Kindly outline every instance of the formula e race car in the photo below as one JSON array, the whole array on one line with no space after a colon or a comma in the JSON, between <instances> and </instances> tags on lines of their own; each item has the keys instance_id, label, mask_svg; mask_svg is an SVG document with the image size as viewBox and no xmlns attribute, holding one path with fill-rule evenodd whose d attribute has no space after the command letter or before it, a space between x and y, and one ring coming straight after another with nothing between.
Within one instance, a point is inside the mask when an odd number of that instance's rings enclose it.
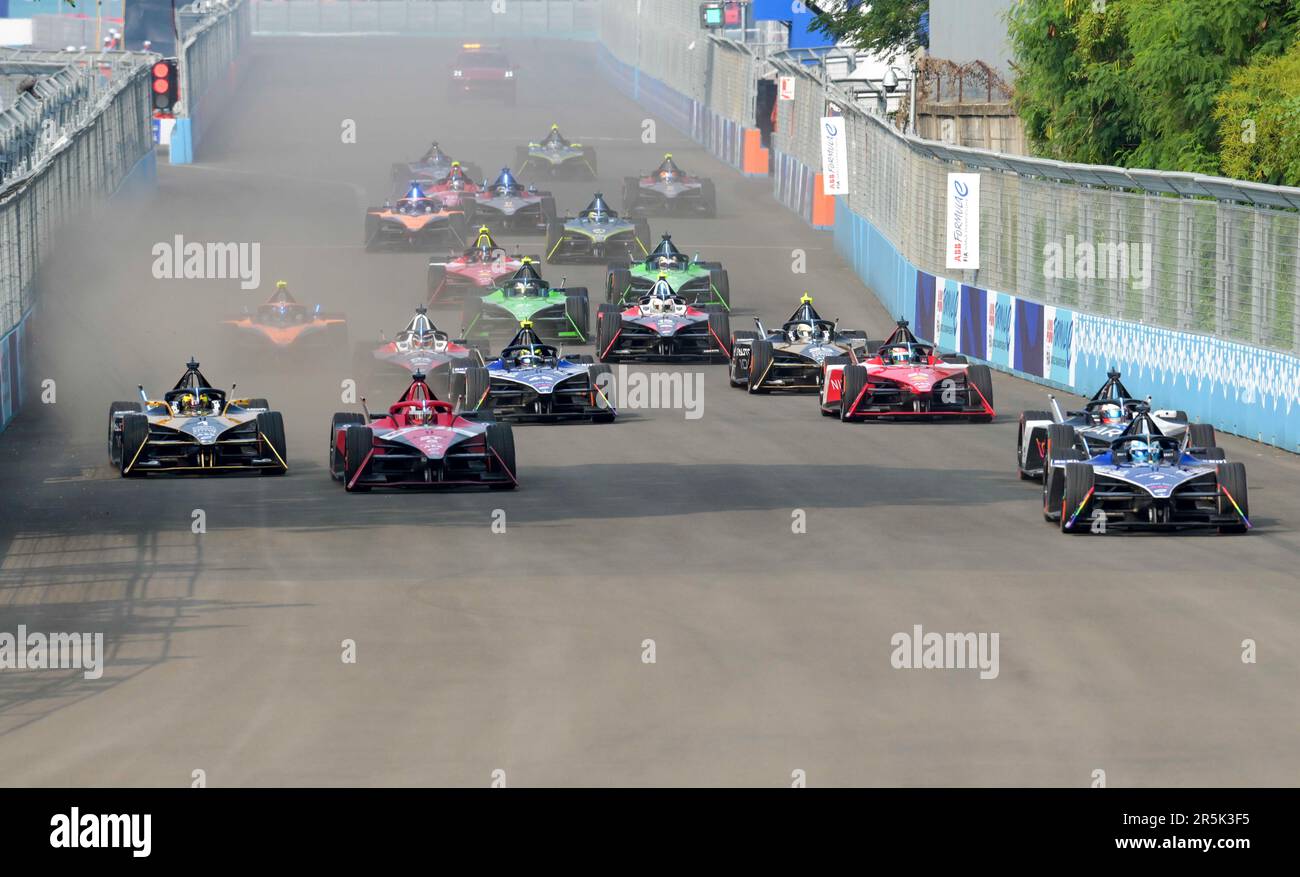
<instances>
[{"instance_id":1,"label":"formula e race car","mask_svg":"<svg viewBox=\"0 0 1300 877\"><path fill-rule=\"evenodd\" d=\"M490 184L485 183L480 191L475 194L474 215L476 221L490 226L499 231L508 230L520 233L546 233L557 214L554 199L550 192L538 191L535 186L524 186L508 168L504 168L496 180Z\"/></svg>"},{"instance_id":2,"label":"formula e race car","mask_svg":"<svg viewBox=\"0 0 1300 877\"><path fill-rule=\"evenodd\" d=\"M855 361L864 355L868 342L864 332L838 329L838 321L823 320L813 306L813 299L805 293L796 310L779 330L769 330L756 318L757 331L741 330L734 333L729 374L730 386L745 388L751 393L765 393L775 390L811 391L820 388L823 378L823 364L828 361Z\"/></svg>"},{"instance_id":3,"label":"formula e race car","mask_svg":"<svg viewBox=\"0 0 1300 877\"><path fill-rule=\"evenodd\" d=\"M676 165L671 154L667 154L661 164L653 173L641 178L631 177L625 178L623 196L624 214L630 217L665 214L691 215L708 218L716 217L716 195L713 181L687 175Z\"/></svg>"},{"instance_id":4,"label":"formula e race car","mask_svg":"<svg viewBox=\"0 0 1300 877\"><path fill-rule=\"evenodd\" d=\"M466 294L482 295L499 286L521 268L526 257L536 263L541 261L541 255L525 256L511 255L494 240L487 226L481 226L473 246L448 260L440 260L435 256L429 260L427 278L431 305L440 298L463 298Z\"/></svg>"},{"instance_id":5,"label":"formula e race car","mask_svg":"<svg viewBox=\"0 0 1300 877\"><path fill-rule=\"evenodd\" d=\"M450 65L450 78L448 84L448 97L452 102L468 97L482 96L499 99L512 107L516 101L516 85L518 69L498 46L475 43L464 43L457 57Z\"/></svg>"},{"instance_id":6,"label":"formula e race car","mask_svg":"<svg viewBox=\"0 0 1300 877\"><path fill-rule=\"evenodd\" d=\"M612 422L616 416L612 370L608 365L594 362L589 356L564 356L554 347L543 343L533 330L530 322L524 321L515 337L502 351L499 357L484 367L473 367L453 373L451 399L459 404L460 411L491 412L496 419L550 422L566 420L590 420L594 422Z\"/></svg>"},{"instance_id":7,"label":"formula e race car","mask_svg":"<svg viewBox=\"0 0 1300 877\"><path fill-rule=\"evenodd\" d=\"M701 309L691 305L673 290L666 276L660 276L648 294L635 305L628 307L606 303L599 305L596 332L597 357L603 362L627 360L699 360L719 362L731 357L729 315L724 309L710 306Z\"/></svg>"},{"instance_id":8,"label":"formula e race car","mask_svg":"<svg viewBox=\"0 0 1300 877\"><path fill-rule=\"evenodd\" d=\"M583 177L593 179L597 178L597 160L594 148L570 141L563 137L557 125L553 124L546 138L539 142L531 142L526 146L516 147L516 166L520 172L531 169L546 172L553 176Z\"/></svg>"},{"instance_id":9,"label":"formula e race car","mask_svg":"<svg viewBox=\"0 0 1300 877\"><path fill-rule=\"evenodd\" d=\"M600 262L614 253L629 259L640 259L648 255L650 232L648 222L642 218L634 221L622 218L607 206L602 193L596 193L592 201L577 216L551 221L547 239L547 261L551 263L572 262Z\"/></svg>"},{"instance_id":10,"label":"formula e race car","mask_svg":"<svg viewBox=\"0 0 1300 877\"><path fill-rule=\"evenodd\" d=\"M482 191L482 187L473 180L462 168L458 162L454 162L446 176L421 184L421 188L425 195L448 210L462 210L466 215L467 221L471 221L476 208L477 197Z\"/></svg>"},{"instance_id":11,"label":"formula e race car","mask_svg":"<svg viewBox=\"0 0 1300 877\"><path fill-rule=\"evenodd\" d=\"M665 275L675 292L694 306L718 305L730 311L729 277L721 263L700 261L697 256L693 259L687 256L674 245L670 235L665 233L654 251L641 260L610 262L607 267L606 286L606 302L625 306L634 303L649 292L660 275Z\"/></svg>"},{"instance_id":12,"label":"formula e race car","mask_svg":"<svg viewBox=\"0 0 1300 877\"><path fill-rule=\"evenodd\" d=\"M482 179L484 174L477 164L455 161L441 147L435 140L420 160L404 164L398 163L392 166L392 181L393 191L399 194L405 191L411 180L419 181L423 186L430 186L441 181L446 181L456 167L469 181Z\"/></svg>"},{"instance_id":13,"label":"formula e race car","mask_svg":"<svg viewBox=\"0 0 1300 877\"><path fill-rule=\"evenodd\" d=\"M988 365L969 365L964 355L941 354L931 345L921 343L910 331L907 321L900 319L894 332L864 361L835 358L825 361L820 403L822 413L827 416L839 416L842 421L894 418L904 419L962 417L974 422L990 423L994 416L992 380Z\"/></svg>"},{"instance_id":14,"label":"formula e race car","mask_svg":"<svg viewBox=\"0 0 1300 877\"><path fill-rule=\"evenodd\" d=\"M380 370L394 373L413 374L417 372L426 375L453 363L483 365L482 357L478 350L465 344L462 340L451 340L448 334L437 329L427 315L427 308L419 306L405 328L397 333L392 341L383 340L380 346L374 348L373 343L358 343L354 355L353 377L367 386Z\"/></svg>"},{"instance_id":15,"label":"formula e race car","mask_svg":"<svg viewBox=\"0 0 1300 877\"><path fill-rule=\"evenodd\" d=\"M435 240L450 237L461 246L465 246L469 219L465 207L448 208L439 198L429 196L418 181L412 181L408 189L396 203L367 209L363 241L367 250L395 247L429 246Z\"/></svg>"},{"instance_id":16,"label":"formula e race car","mask_svg":"<svg viewBox=\"0 0 1300 877\"><path fill-rule=\"evenodd\" d=\"M234 385L229 392L215 388L199 371L199 363L191 359L179 381L161 400L150 400L141 385L137 388L143 402L113 402L110 408L108 449L111 463L117 467L123 477L138 477L158 472L214 474L253 470L266 475L281 475L288 470L285 432L281 413L271 410L265 399L242 399L233 397Z\"/></svg>"},{"instance_id":17,"label":"formula e race car","mask_svg":"<svg viewBox=\"0 0 1300 877\"><path fill-rule=\"evenodd\" d=\"M1149 410L1151 402L1136 399L1123 384L1119 371L1110 371L1106 381L1084 406L1083 410L1062 412L1055 396L1049 394L1051 411L1035 410L1021 412L1017 445L1017 467L1021 478L1027 480L1042 480L1050 430L1055 425L1068 425L1082 444L1080 448L1092 454L1100 453L1132 423L1136 410L1147 410L1164 436L1179 437L1187 433L1189 446L1194 449L1203 449L1217 445L1213 425L1189 423L1186 412L1179 410Z\"/></svg>"},{"instance_id":18,"label":"formula e race car","mask_svg":"<svg viewBox=\"0 0 1300 877\"><path fill-rule=\"evenodd\" d=\"M324 312L319 304L311 308L296 301L288 290L286 282L278 280L275 291L267 301L253 310L246 307L239 316L226 319L223 324L235 335L237 346L253 352L299 350L307 349L316 352L333 352L347 347L347 319L341 314Z\"/></svg>"},{"instance_id":19,"label":"formula e race car","mask_svg":"<svg viewBox=\"0 0 1300 877\"><path fill-rule=\"evenodd\" d=\"M1063 533L1106 533L1112 530L1143 529L1217 528L1220 533L1243 533L1251 529L1245 467L1240 463L1226 461L1222 448L1189 449L1184 438L1165 436L1143 403L1139 403L1129 426L1100 453L1080 450L1084 440L1070 441L1071 425L1054 424L1052 428L1061 431L1060 440L1049 449L1043 485L1043 513L1046 520L1058 523Z\"/></svg>"},{"instance_id":20,"label":"formula e race car","mask_svg":"<svg viewBox=\"0 0 1300 877\"><path fill-rule=\"evenodd\" d=\"M513 489L518 485L513 432L509 424L482 421L454 413L451 403L438 400L420 372L416 372L407 390L385 415L371 414L362 399L363 413L348 412L335 413L331 421L329 463L331 477L342 482L347 492L366 492L375 487L422 488L486 485L493 489Z\"/></svg>"},{"instance_id":21,"label":"formula e race car","mask_svg":"<svg viewBox=\"0 0 1300 877\"><path fill-rule=\"evenodd\" d=\"M465 297L462 315L462 333L466 339L487 340L489 344L493 338L508 337L522 321L530 321L537 329L538 335L552 341L566 341L578 344L586 343L589 336L589 309L588 292L585 287L564 288L551 286L540 274L533 259L525 257L520 268L499 287L482 297L471 295Z\"/></svg>"}]
</instances>

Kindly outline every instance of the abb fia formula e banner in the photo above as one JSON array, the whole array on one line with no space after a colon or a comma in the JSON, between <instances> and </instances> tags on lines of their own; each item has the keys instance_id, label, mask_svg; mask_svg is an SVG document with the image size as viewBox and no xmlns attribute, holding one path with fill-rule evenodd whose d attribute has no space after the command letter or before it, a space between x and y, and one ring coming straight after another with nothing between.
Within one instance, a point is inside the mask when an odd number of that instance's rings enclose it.
<instances>
[{"instance_id":1,"label":"abb fia formula e banner","mask_svg":"<svg viewBox=\"0 0 1300 877\"><path fill-rule=\"evenodd\" d=\"M979 209L980 175L967 173L949 173L947 192L946 241L946 258L945 267L949 269L979 269Z\"/></svg>"},{"instance_id":2,"label":"abb fia formula e banner","mask_svg":"<svg viewBox=\"0 0 1300 877\"><path fill-rule=\"evenodd\" d=\"M821 120L821 148L823 160L823 195L845 195L849 193L846 125L843 117L826 117Z\"/></svg>"}]
</instances>

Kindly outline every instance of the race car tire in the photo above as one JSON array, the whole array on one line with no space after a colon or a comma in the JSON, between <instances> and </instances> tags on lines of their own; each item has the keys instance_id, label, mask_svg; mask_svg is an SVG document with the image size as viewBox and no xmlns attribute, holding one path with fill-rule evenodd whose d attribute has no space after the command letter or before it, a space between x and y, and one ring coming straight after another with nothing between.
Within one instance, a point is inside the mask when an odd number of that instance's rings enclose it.
<instances>
[{"instance_id":1,"label":"race car tire","mask_svg":"<svg viewBox=\"0 0 1300 877\"><path fill-rule=\"evenodd\" d=\"M732 355L728 370L729 384L735 388L742 388L747 386L747 360L741 360L737 355L737 342L741 340L752 341L758 338L758 333L752 330L733 330L731 340L731 347Z\"/></svg>"},{"instance_id":2,"label":"race car tire","mask_svg":"<svg viewBox=\"0 0 1300 877\"><path fill-rule=\"evenodd\" d=\"M344 476L343 480L345 488L348 492L369 492L372 486L361 483L352 484L373 447L373 430L367 426L350 428L345 433Z\"/></svg>"},{"instance_id":3,"label":"race car tire","mask_svg":"<svg viewBox=\"0 0 1300 877\"><path fill-rule=\"evenodd\" d=\"M428 302L433 303L446 283L446 268L442 265L429 265L427 271Z\"/></svg>"},{"instance_id":4,"label":"race car tire","mask_svg":"<svg viewBox=\"0 0 1300 877\"><path fill-rule=\"evenodd\" d=\"M343 458L338 454L336 439L339 430L345 426L358 425L364 426L366 421L363 414L355 412L336 412L331 419L329 452L328 456L330 476L336 480L342 479L344 472Z\"/></svg>"},{"instance_id":5,"label":"race car tire","mask_svg":"<svg viewBox=\"0 0 1300 877\"><path fill-rule=\"evenodd\" d=\"M1043 512L1045 520L1052 522L1057 521L1064 489L1064 473L1062 469L1049 467L1046 462L1054 458L1072 461L1083 461L1087 457L1075 444L1075 435L1073 426L1061 424L1049 424L1047 454L1045 461L1045 475L1043 481ZM1053 445L1054 439L1056 448L1065 448L1057 451Z\"/></svg>"},{"instance_id":6,"label":"race car tire","mask_svg":"<svg viewBox=\"0 0 1300 877\"><path fill-rule=\"evenodd\" d=\"M460 247L467 247L469 242L470 226L468 214L460 213L448 216L448 226L452 236Z\"/></svg>"},{"instance_id":7,"label":"race car tire","mask_svg":"<svg viewBox=\"0 0 1300 877\"><path fill-rule=\"evenodd\" d=\"M1241 515L1248 519L1250 515L1245 465L1236 461L1217 465L1216 472L1220 492L1219 505L1219 514L1236 514L1232 499L1240 509ZM1239 524L1220 526L1218 531L1222 534L1237 534L1246 532L1248 528L1244 521Z\"/></svg>"},{"instance_id":8,"label":"race car tire","mask_svg":"<svg viewBox=\"0 0 1300 877\"><path fill-rule=\"evenodd\" d=\"M606 288L606 302L616 304L621 302L626 291L631 287L632 281L629 263L623 262L621 263L612 263L607 267Z\"/></svg>"},{"instance_id":9,"label":"race car tire","mask_svg":"<svg viewBox=\"0 0 1300 877\"><path fill-rule=\"evenodd\" d=\"M462 337L467 337L481 316L483 309L483 301L479 296L471 294L466 296L462 305L461 332Z\"/></svg>"},{"instance_id":10,"label":"race car tire","mask_svg":"<svg viewBox=\"0 0 1300 877\"><path fill-rule=\"evenodd\" d=\"M595 360L593 356L589 354L578 354L571 356L565 356L564 358L575 364L594 364Z\"/></svg>"},{"instance_id":11,"label":"race car tire","mask_svg":"<svg viewBox=\"0 0 1300 877\"><path fill-rule=\"evenodd\" d=\"M589 312L589 299L588 290L584 287L575 287L566 290L565 310L566 318L579 334L579 343L586 344L590 336Z\"/></svg>"},{"instance_id":12,"label":"race car tire","mask_svg":"<svg viewBox=\"0 0 1300 877\"><path fill-rule=\"evenodd\" d=\"M1187 447L1192 448L1209 448L1217 445L1215 430L1211 424L1195 423L1187 425Z\"/></svg>"},{"instance_id":13,"label":"race car tire","mask_svg":"<svg viewBox=\"0 0 1300 877\"><path fill-rule=\"evenodd\" d=\"M709 329L716 343L721 349L721 353L714 356L715 362L729 362L731 357L731 333L729 315L725 310L709 310L708 315Z\"/></svg>"},{"instance_id":14,"label":"race car tire","mask_svg":"<svg viewBox=\"0 0 1300 877\"><path fill-rule=\"evenodd\" d=\"M629 218L633 218L637 216L640 209L640 181L633 177L625 177L622 194L623 214Z\"/></svg>"},{"instance_id":15,"label":"race car tire","mask_svg":"<svg viewBox=\"0 0 1300 877\"><path fill-rule=\"evenodd\" d=\"M728 272L724 269L710 267L710 281L711 289L715 291L717 296L723 305L729 310L731 305L729 285L729 277Z\"/></svg>"},{"instance_id":16,"label":"race car tire","mask_svg":"<svg viewBox=\"0 0 1300 877\"><path fill-rule=\"evenodd\" d=\"M550 195L544 195L540 201L540 206L542 218L542 226L549 228L550 223L556 220L558 214L554 197Z\"/></svg>"},{"instance_id":17,"label":"race car tire","mask_svg":"<svg viewBox=\"0 0 1300 877\"><path fill-rule=\"evenodd\" d=\"M463 387L461 407L462 412L486 410L492 408L487 399L490 389L490 374L486 368L478 367L470 367L463 372Z\"/></svg>"},{"instance_id":18,"label":"race car tire","mask_svg":"<svg viewBox=\"0 0 1300 877\"><path fill-rule=\"evenodd\" d=\"M770 369L774 361L774 351L772 343L765 339L756 339L750 345L750 350L746 382L746 389L750 394L767 393L771 391L762 385L762 380Z\"/></svg>"},{"instance_id":19,"label":"race car tire","mask_svg":"<svg viewBox=\"0 0 1300 877\"><path fill-rule=\"evenodd\" d=\"M716 191L713 181L709 180L704 180L701 184L701 199L703 203L702 215L706 218L715 218L717 214L716 201Z\"/></svg>"},{"instance_id":20,"label":"race car tire","mask_svg":"<svg viewBox=\"0 0 1300 877\"><path fill-rule=\"evenodd\" d=\"M1210 447L1205 449L1200 453L1196 455L1205 460L1213 460L1217 461L1226 460L1226 450L1221 447Z\"/></svg>"},{"instance_id":21,"label":"race car tire","mask_svg":"<svg viewBox=\"0 0 1300 877\"><path fill-rule=\"evenodd\" d=\"M562 262L564 258L555 256L557 248L564 238L565 234L565 223L560 220L552 219L547 226L545 249L547 263L556 264Z\"/></svg>"},{"instance_id":22,"label":"race car tire","mask_svg":"<svg viewBox=\"0 0 1300 877\"><path fill-rule=\"evenodd\" d=\"M596 179L598 175L598 166L596 152L594 147L587 146L583 148L583 154L586 166L588 167L591 179Z\"/></svg>"},{"instance_id":23,"label":"race car tire","mask_svg":"<svg viewBox=\"0 0 1300 877\"><path fill-rule=\"evenodd\" d=\"M852 357L845 355L826 356L823 362L823 385L825 377L825 366L840 365L847 366L853 363ZM821 414L826 417L837 416L837 412L829 410L822 406L821 401L821 395L819 390L819 409Z\"/></svg>"},{"instance_id":24,"label":"race car tire","mask_svg":"<svg viewBox=\"0 0 1300 877\"><path fill-rule=\"evenodd\" d=\"M1030 480L1041 481L1041 477L1037 477L1026 473L1024 468L1025 454L1024 444L1026 437L1026 425L1028 421L1038 421L1045 420L1050 422L1054 419L1051 412L1040 410L1030 410L1022 412L1019 423L1017 445L1017 470L1021 480Z\"/></svg>"},{"instance_id":25,"label":"race car tire","mask_svg":"<svg viewBox=\"0 0 1300 877\"><path fill-rule=\"evenodd\" d=\"M1091 518L1083 506L1094 485L1094 472L1092 466L1079 462L1070 462L1065 465L1062 507L1060 522L1061 532L1070 534L1091 533ZM1073 517L1073 526L1068 526Z\"/></svg>"},{"instance_id":26,"label":"race car tire","mask_svg":"<svg viewBox=\"0 0 1300 877\"><path fill-rule=\"evenodd\" d=\"M269 401L264 398L253 398L248 400L248 404L245 408L256 409L270 409Z\"/></svg>"},{"instance_id":27,"label":"race car tire","mask_svg":"<svg viewBox=\"0 0 1300 877\"><path fill-rule=\"evenodd\" d=\"M606 355L616 339L621 326L620 310L616 305L608 304L602 304L598 307L596 334L597 341L596 348L596 356L602 362L608 362L613 361Z\"/></svg>"},{"instance_id":28,"label":"race car tire","mask_svg":"<svg viewBox=\"0 0 1300 877\"><path fill-rule=\"evenodd\" d=\"M609 365L601 363L592 365L588 371L592 407L598 409L598 413L593 416L593 422L604 423L613 422L617 403L613 370Z\"/></svg>"},{"instance_id":29,"label":"race car tire","mask_svg":"<svg viewBox=\"0 0 1300 877\"><path fill-rule=\"evenodd\" d=\"M377 247L380 223L378 218L368 212L365 220L363 236L363 243L367 252L373 252ZM384 208L374 207L369 210L380 210Z\"/></svg>"},{"instance_id":30,"label":"race car tire","mask_svg":"<svg viewBox=\"0 0 1300 877\"><path fill-rule=\"evenodd\" d=\"M967 371L967 384L978 392L991 409L993 406L993 395L991 371L988 366L980 365L971 365ZM992 415L978 414L970 418L972 422L988 423L992 421ZM982 404L979 397L972 391L969 398L969 404L973 406Z\"/></svg>"},{"instance_id":31,"label":"race car tire","mask_svg":"<svg viewBox=\"0 0 1300 877\"><path fill-rule=\"evenodd\" d=\"M124 477L142 477L144 473L141 469L128 469L135 460L148 438L149 432L149 419L144 413L127 413L122 418L121 455L119 462L119 469Z\"/></svg>"},{"instance_id":32,"label":"race car tire","mask_svg":"<svg viewBox=\"0 0 1300 877\"><path fill-rule=\"evenodd\" d=\"M119 401L111 403L110 410L108 440L108 448L110 463L115 465L119 464L121 455L120 436L116 434L113 429L114 415L119 412L132 413L142 413L144 409L143 403L139 401Z\"/></svg>"},{"instance_id":33,"label":"race car tire","mask_svg":"<svg viewBox=\"0 0 1300 877\"><path fill-rule=\"evenodd\" d=\"M512 480L504 483L494 483L489 486L494 490L513 490L517 486L514 480L517 476L517 469L514 438L511 425L506 423L492 423L487 426L486 439L489 454L495 456L497 464L503 465L510 474Z\"/></svg>"},{"instance_id":34,"label":"race car tire","mask_svg":"<svg viewBox=\"0 0 1300 877\"><path fill-rule=\"evenodd\" d=\"M633 247L629 247L630 259L634 261L638 261L646 257L653 248L650 225L647 219L637 218L634 222L635 234L638 243Z\"/></svg>"},{"instance_id":35,"label":"race car tire","mask_svg":"<svg viewBox=\"0 0 1300 877\"><path fill-rule=\"evenodd\" d=\"M839 416L842 422L848 422L852 420L852 406L867 384L867 369L864 365L850 364L843 368Z\"/></svg>"},{"instance_id":36,"label":"race car tire","mask_svg":"<svg viewBox=\"0 0 1300 877\"><path fill-rule=\"evenodd\" d=\"M272 476L283 475L287 470L287 444L282 414L277 411L263 411L256 416L257 428L265 443L278 459L282 465L272 468L261 470L261 474Z\"/></svg>"},{"instance_id":37,"label":"race car tire","mask_svg":"<svg viewBox=\"0 0 1300 877\"><path fill-rule=\"evenodd\" d=\"M969 361L966 356L955 354L943 354L939 357L941 362L955 364L965 364Z\"/></svg>"},{"instance_id":38,"label":"race car tire","mask_svg":"<svg viewBox=\"0 0 1300 877\"><path fill-rule=\"evenodd\" d=\"M1077 434L1074 427L1068 424L1050 423L1047 429L1047 454L1046 459L1073 459L1066 456L1065 450L1080 450Z\"/></svg>"}]
</instances>

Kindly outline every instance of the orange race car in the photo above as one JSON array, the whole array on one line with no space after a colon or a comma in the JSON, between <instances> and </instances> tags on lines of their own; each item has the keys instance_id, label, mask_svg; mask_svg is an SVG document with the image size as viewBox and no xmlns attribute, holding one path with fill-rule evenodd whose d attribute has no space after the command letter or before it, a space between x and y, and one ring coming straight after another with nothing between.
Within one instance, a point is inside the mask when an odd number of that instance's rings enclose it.
<instances>
[{"instance_id":1,"label":"orange race car","mask_svg":"<svg viewBox=\"0 0 1300 877\"><path fill-rule=\"evenodd\" d=\"M434 239L450 237L461 246L466 246L469 220L464 209L447 205L442 198L428 193L420 181L413 179L404 195L396 203L367 209L363 241L368 251L389 247L428 247Z\"/></svg>"},{"instance_id":2,"label":"orange race car","mask_svg":"<svg viewBox=\"0 0 1300 877\"><path fill-rule=\"evenodd\" d=\"M312 307L297 302L289 292L285 281L278 281L273 295L255 310L245 308L242 314L222 322L236 333L239 345L264 350L281 350L310 348L316 350L344 350L347 345L347 322L342 314L324 312L319 304Z\"/></svg>"}]
</instances>

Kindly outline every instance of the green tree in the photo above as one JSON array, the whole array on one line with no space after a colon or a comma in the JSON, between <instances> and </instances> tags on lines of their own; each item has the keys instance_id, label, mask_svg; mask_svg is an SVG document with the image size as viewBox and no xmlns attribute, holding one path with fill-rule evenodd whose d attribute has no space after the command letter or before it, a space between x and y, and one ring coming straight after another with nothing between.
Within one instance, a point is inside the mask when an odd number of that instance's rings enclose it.
<instances>
[{"instance_id":1,"label":"green tree","mask_svg":"<svg viewBox=\"0 0 1300 877\"><path fill-rule=\"evenodd\" d=\"M885 54L914 51L917 47L928 47L926 36L921 30L921 18L929 10L929 0L865 0L852 8L837 12L820 12L815 24L820 32L864 50Z\"/></svg>"},{"instance_id":2,"label":"green tree","mask_svg":"<svg viewBox=\"0 0 1300 877\"><path fill-rule=\"evenodd\" d=\"M1258 58L1255 62L1233 74L1229 85L1218 97L1214 113L1220 136L1222 172L1228 176L1270 184L1300 186L1300 42L1296 42L1285 55L1274 58Z\"/></svg>"},{"instance_id":3,"label":"green tree","mask_svg":"<svg viewBox=\"0 0 1300 877\"><path fill-rule=\"evenodd\" d=\"M1216 100L1236 70L1258 57L1276 57L1295 40L1297 13L1291 0L1024 0L1009 11L1009 33L1016 60L1015 99L1034 149L1057 159L1209 173L1220 173L1219 126L1214 115Z\"/></svg>"}]
</instances>

